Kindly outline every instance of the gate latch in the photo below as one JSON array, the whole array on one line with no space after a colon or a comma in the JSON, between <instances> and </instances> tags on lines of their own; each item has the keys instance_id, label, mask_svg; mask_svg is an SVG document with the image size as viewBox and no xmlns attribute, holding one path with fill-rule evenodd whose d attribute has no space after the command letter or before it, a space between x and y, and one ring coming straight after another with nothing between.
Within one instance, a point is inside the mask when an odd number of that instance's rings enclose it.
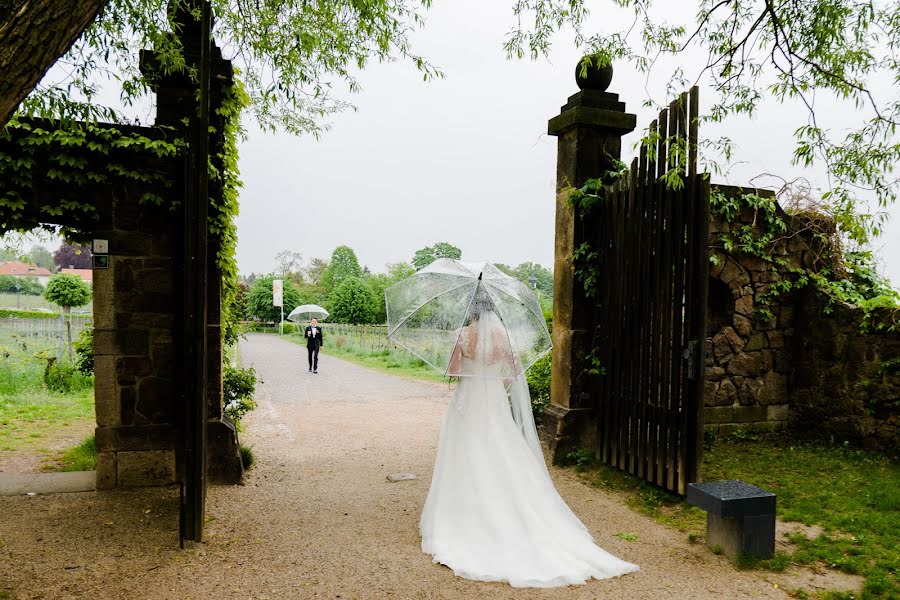
<instances>
[{"instance_id":1,"label":"gate latch","mask_svg":"<svg viewBox=\"0 0 900 600\"><path fill-rule=\"evenodd\" d=\"M688 379L697 379L699 376L698 368L699 364L699 340L689 340L683 352L683 357L686 362L687 374Z\"/></svg>"}]
</instances>

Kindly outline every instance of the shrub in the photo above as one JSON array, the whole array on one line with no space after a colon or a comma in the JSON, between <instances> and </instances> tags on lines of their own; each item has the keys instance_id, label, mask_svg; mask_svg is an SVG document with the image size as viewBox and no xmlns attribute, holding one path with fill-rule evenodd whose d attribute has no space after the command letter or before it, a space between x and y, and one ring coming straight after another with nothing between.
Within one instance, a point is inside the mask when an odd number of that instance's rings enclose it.
<instances>
[{"instance_id":1,"label":"shrub","mask_svg":"<svg viewBox=\"0 0 900 600\"><path fill-rule=\"evenodd\" d=\"M273 297L272 284L275 276L269 275L255 280L246 297L246 310L248 315L255 317L265 322L273 322L277 325L281 316L281 308L273 306ZM290 281L284 280L282 298L285 317L297 306L301 303L299 293Z\"/></svg>"},{"instance_id":2,"label":"shrub","mask_svg":"<svg viewBox=\"0 0 900 600\"><path fill-rule=\"evenodd\" d=\"M75 368L84 375L92 375L94 370L93 339L93 328L84 328L73 343L75 354Z\"/></svg>"},{"instance_id":3,"label":"shrub","mask_svg":"<svg viewBox=\"0 0 900 600\"><path fill-rule=\"evenodd\" d=\"M331 306L331 318L337 323L362 324L372 323L375 317L377 302L370 288L359 277L348 277L335 288L330 298Z\"/></svg>"},{"instance_id":4,"label":"shrub","mask_svg":"<svg viewBox=\"0 0 900 600\"><path fill-rule=\"evenodd\" d=\"M526 375L532 402L532 407L535 419L537 420L545 407L550 402L551 384L551 358L549 354L536 362L529 370Z\"/></svg>"},{"instance_id":5,"label":"shrub","mask_svg":"<svg viewBox=\"0 0 900 600\"><path fill-rule=\"evenodd\" d=\"M253 397L257 380L255 369L251 368L245 369L231 367L225 364L223 378L225 414L233 421L238 424L243 416L256 407Z\"/></svg>"}]
</instances>

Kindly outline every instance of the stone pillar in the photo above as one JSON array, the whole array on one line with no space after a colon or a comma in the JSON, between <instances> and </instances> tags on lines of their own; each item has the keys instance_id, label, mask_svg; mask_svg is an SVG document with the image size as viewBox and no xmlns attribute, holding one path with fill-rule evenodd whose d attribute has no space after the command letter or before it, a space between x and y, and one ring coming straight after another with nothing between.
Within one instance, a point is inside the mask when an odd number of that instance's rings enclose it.
<instances>
[{"instance_id":1,"label":"stone pillar","mask_svg":"<svg viewBox=\"0 0 900 600\"><path fill-rule=\"evenodd\" d=\"M541 425L541 435L551 451L554 462L558 462L573 448L594 446L595 430L594 403L591 378L585 374L585 358L590 353L594 322L594 306L585 296L581 285L575 280L573 255L576 248L590 237L597 228L591 216L580 217L569 203L569 192L592 178L601 178L605 172L613 170L621 154L621 138L635 129L636 115L625 112L625 104L618 100L618 95L606 92L612 77L612 67L592 66L585 77L581 76L581 63L576 66L576 81L581 91L569 97L559 114L548 122L548 134L558 137L555 255L554 266L553 342L551 403L545 410Z\"/></svg>"}]
</instances>

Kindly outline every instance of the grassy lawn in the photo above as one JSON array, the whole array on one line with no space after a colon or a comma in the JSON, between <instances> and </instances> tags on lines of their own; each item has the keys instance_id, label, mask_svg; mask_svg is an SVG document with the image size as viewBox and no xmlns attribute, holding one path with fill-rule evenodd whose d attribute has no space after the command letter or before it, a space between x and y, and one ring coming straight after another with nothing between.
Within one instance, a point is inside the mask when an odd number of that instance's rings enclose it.
<instances>
[{"instance_id":1,"label":"grassy lawn","mask_svg":"<svg viewBox=\"0 0 900 600\"><path fill-rule=\"evenodd\" d=\"M739 567L783 570L792 564L805 565L818 564L865 577L862 599L899 598L898 571L900 562L900 464L885 457L848 447L793 441L781 435L719 442L704 453L703 474L704 480L741 479L777 494L777 512L780 520L820 526L825 533L811 540L803 534L793 534L790 539L796 549L790 554L779 554L767 561L738 560ZM570 460L594 486L624 493L630 506L636 510L686 533L692 542L699 540L705 530L705 513L672 496L619 471L593 463L588 454L580 452L570 455ZM830 600L855 598L853 595L831 593L820 596ZM805 592L797 591L797 597L805 597Z\"/></svg>"},{"instance_id":2,"label":"grassy lawn","mask_svg":"<svg viewBox=\"0 0 900 600\"><path fill-rule=\"evenodd\" d=\"M67 450L61 455L53 469L55 471L69 472L72 471L88 471L96 469L97 454L94 436L92 434L80 444Z\"/></svg>"},{"instance_id":3,"label":"grassy lawn","mask_svg":"<svg viewBox=\"0 0 900 600\"><path fill-rule=\"evenodd\" d=\"M93 418L94 408L93 389L84 389L67 394L63 394L40 390L31 390L18 394L0 394L0 451L32 450L42 447L46 435L79 420L89 420Z\"/></svg>"}]
</instances>

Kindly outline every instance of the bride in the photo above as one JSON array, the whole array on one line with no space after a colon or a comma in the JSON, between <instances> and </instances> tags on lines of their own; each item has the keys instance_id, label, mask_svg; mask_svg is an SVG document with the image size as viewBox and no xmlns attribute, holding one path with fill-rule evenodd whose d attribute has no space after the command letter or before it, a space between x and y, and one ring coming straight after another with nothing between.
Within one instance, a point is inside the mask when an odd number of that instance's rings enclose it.
<instances>
[{"instance_id":1,"label":"bride","mask_svg":"<svg viewBox=\"0 0 900 600\"><path fill-rule=\"evenodd\" d=\"M590 533L560 497L551 480L536 433L525 375L515 378L510 374L521 373L507 337L506 328L496 313L489 295L480 290L475 296L468 323L460 331L447 373L461 375L456 392L448 407L442 427L432 481L420 522L423 552L433 555L433 561L450 567L459 577L483 581L505 581L515 587L552 587L585 583L589 578L602 579L637 571L638 567L609 554L595 544Z\"/></svg>"}]
</instances>

